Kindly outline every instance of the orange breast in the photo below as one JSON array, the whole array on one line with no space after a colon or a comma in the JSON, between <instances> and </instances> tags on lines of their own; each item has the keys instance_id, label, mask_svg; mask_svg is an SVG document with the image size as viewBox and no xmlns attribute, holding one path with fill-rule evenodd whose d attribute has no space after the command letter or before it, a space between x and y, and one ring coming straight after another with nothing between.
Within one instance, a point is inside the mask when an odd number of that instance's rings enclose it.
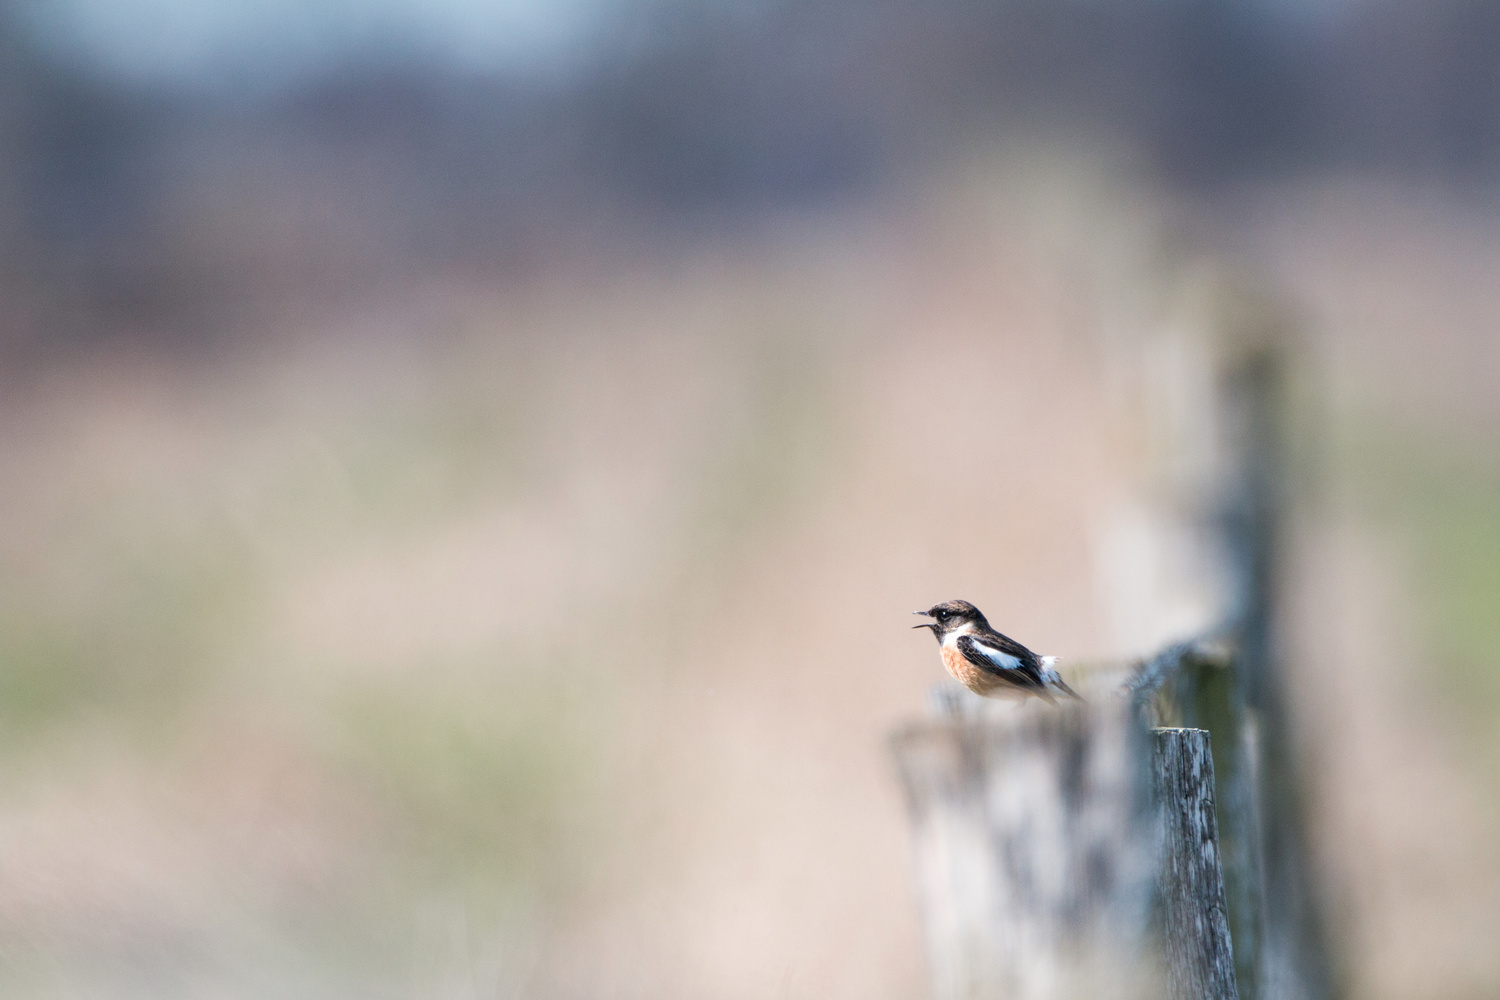
<instances>
[{"instance_id":1,"label":"orange breast","mask_svg":"<svg viewBox=\"0 0 1500 1000\"><path fill-rule=\"evenodd\" d=\"M993 675L983 671L968 661L956 647L945 644L941 650L942 661L950 675L975 693L981 695L988 695L999 687L1010 687Z\"/></svg>"}]
</instances>

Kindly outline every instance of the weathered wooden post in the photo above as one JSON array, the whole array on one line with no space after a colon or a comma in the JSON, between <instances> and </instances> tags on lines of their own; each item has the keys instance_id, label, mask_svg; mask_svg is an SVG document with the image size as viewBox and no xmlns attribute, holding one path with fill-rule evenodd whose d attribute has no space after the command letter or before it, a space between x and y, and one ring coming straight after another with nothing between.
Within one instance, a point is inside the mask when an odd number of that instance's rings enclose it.
<instances>
[{"instance_id":1,"label":"weathered wooden post","mask_svg":"<svg viewBox=\"0 0 1500 1000\"><path fill-rule=\"evenodd\" d=\"M1217 467L1211 486L1193 501L1223 560L1228 585L1220 649L1205 655L1201 643L1170 649L1144 664L1130 683L1138 699L1158 721L1210 730L1214 737L1219 828L1226 901L1241 1000L1329 1000L1337 991L1310 865L1301 781L1280 656L1278 592L1283 509L1288 491L1288 464L1281 432L1286 364L1283 342L1290 325L1277 307L1259 296L1231 292L1221 297L1215 322L1221 343L1211 411L1199 417L1215 427Z\"/></svg>"},{"instance_id":2,"label":"weathered wooden post","mask_svg":"<svg viewBox=\"0 0 1500 1000\"><path fill-rule=\"evenodd\" d=\"M1235 333L1250 346L1222 372L1219 399L1228 477L1219 510L1220 534L1237 582L1233 611L1240 623L1240 641L1232 675L1237 687L1234 697L1241 706L1242 738L1249 752L1247 774L1252 797L1243 820L1236 808L1235 822L1244 824L1254 855L1258 885L1241 893L1255 898L1258 908L1252 955L1255 989L1246 1000L1326 1000L1337 992L1309 860L1302 785L1281 667L1278 602L1281 525L1288 484L1282 434L1284 358L1277 344L1285 324L1265 303L1251 301L1237 320L1245 328Z\"/></svg>"},{"instance_id":3,"label":"weathered wooden post","mask_svg":"<svg viewBox=\"0 0 1500 1000\"><path fill-rule=\"evenodd\" d=\"M1239 352L1220 367L1213 414L1222 466L1198 507L1212 525L1230 584L1221 624L1202 636L1167 647L1139 665L1117 693L1059 711L998 708L960 691L943 691L934 699L940 720L912 725L893 740L913 822L916 863L937 999L1160 996L1178 1000L1328 1000L1337 994L1309 866L1300 779L1277 651L1277 556L1285 464L1277 431L1282 367L1271 314L1246 298L1239 313L1221 318ZM1160 965L1147 958L1147 904L1153 885L1158 896ZM1195 729L1154 729L1163 723Z\"/></svg>"},{"instance_id":4,"label":"weathered wooden post","mask_svg":"<svg viewBox=\"0 0 1500 1000\"><path fill-rule=\"evenodd\" d=\"M1144 663L1128 684L1152 724L1196 727L1214 734L1214 769L1220 858L1224 874L1226 914L1233 941L1237 984L1241 1000L1258 997L1259 947L1262 932L1260 822L1256 791L1258 784L1258 730L1253 715L1246 710L1242 683L1237 675L1238 628L1225 628L1197 640L1175 644Z\"/></svg>"},{"instance_id":5,"label":"weathered wooden post","mask_svg":"<svg viewBox=\"0 0 1500 1000\"><path fill-rule=\"evenodd\" d=\"M1152 787L1161 829L1157 880L1162 924L1161 935L1168 1000L1239 1000L1220 860L1214 792L1214 767L1208 732L1200 729L1160 729L1152 730Z\"/></svg>"},{"instance_id":6,"label":"weathered wooden post","mask_svg":"<svg viewBox=\"0 0 1500 1000\"><path fill-rule=\"evenodd\" d=\"M911 814L915 862L936 1000L1060 1000L1065 997L1120 998L1151 995L1155 971L1145 954L1154 865L1154 830L1146 785L1144 734L1124 697L1057 711L1047 706L989 706L966 694L954 697L968 717L948 717L914 724L897 733L892 742Z\"/></svg>"}]
</instances>

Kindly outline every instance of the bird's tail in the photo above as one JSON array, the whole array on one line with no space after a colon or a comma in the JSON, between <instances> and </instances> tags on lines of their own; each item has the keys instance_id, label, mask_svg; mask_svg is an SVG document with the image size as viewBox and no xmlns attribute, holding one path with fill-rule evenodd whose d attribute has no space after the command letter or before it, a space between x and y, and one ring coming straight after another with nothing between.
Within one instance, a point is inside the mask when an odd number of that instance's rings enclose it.
<instances>
[{"instance_id":1,"label":"bird's tail","mask_svg":"<svg viewBox=\"0 0 1500 1000\"><path fill-rule=\"evenodd\" d=\"M1082 702L1086 701L1063 681L1055 667L1060 657L1054 656L1042 656L1040 660L1044 683L1048 686L1073 699Z\"/></svg>"}]
</instances>

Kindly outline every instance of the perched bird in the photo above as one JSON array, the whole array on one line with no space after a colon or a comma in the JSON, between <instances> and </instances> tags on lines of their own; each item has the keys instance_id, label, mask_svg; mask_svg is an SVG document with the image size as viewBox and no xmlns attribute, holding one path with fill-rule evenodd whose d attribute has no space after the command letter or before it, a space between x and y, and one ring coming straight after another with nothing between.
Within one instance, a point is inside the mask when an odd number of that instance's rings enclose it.
<instances>
[{"instance_id":1,"label":"perched bird","mask_svg":"<svg viewBox=\"0 0 1500 1000\"><path fill-rule=\"evenodd\" d=\"M967 601L953 600L938 604L927 610L913 613L935 619L913 627L931 629L940 644L942 661L950 674L977 695L994 698L1024 699L1035 695L1055 705L1054 692L1081 701L1081 697L1064 682L1054 668L1057 656L1039 656L1018 642L994 630L980 611Z\"/></svg>"}]
</instances>

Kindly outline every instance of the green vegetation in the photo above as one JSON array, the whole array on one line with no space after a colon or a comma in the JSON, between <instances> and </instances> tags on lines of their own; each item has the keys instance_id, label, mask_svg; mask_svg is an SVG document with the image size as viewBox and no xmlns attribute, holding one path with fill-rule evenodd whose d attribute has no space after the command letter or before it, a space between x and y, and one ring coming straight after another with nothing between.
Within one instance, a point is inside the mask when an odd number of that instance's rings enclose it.
<instances>
[{"instance_id":1,"label":"green vegetation","mask_svg":"<svg viewBox=\"0 0 1500 1000\"><path fill-rule=\"evenodd\" d=\"M580 332L588 317L547 317L555 330L497 333L441 349L396 371L297 371L305 395L275 397L237 371L215 373L223 393L167 401L116 441L106 411L83 417L107 461L93 462L52 446L0 531L13 571L0 585L0 787L14 813L36 788L94 803L94 783L123 775L173 804L142 819L146 837L188 844L182 872L168 865L156 896L125 903L119 921L160 919L191 946L303 981L350 984L375 971L428 983L466 974L467 958L412 924L435 910L486 948L521 949L574 894L594 887L630 832L611 823L620 730L623 676L670 669L681 652L654 625L662 610L714 599L774 526L818 496L831 448L826 329L795 322L807 303L737 314L752 329L708 329L673 371L695 380L679 387L617 356L637 351L672 355L683 343ZM86 942L97 921L63 895L60 936L18 945L0 989L65 992L91 974ZM266 972L204 970L204 976L252 983ZM140 976L170 976L179 958L162 951L163 967ZM285 848L253 842L290 829ZM261 834L236 828L247 814Z\"/></svg>"},{"instance_id":2,"label":"green vegetation","mask_svg":"<svg viewBox=\"0 0 1500 1000\"><path fill-rule=\"evenodd\" d=\"M425 886L466 886L478 894L537 889L539 881L556 890L582 875L584 835L577 822L600 790L587 788L600 747L597 710L589 701L533 669L518 671L511 664L496 676L464 679L428 670L407 674L402 681L361 687L345 696L339 714L341 771L381 806L386 845L399 851Z\"/></svg>"},{"instance_id":3,"label":"green vegetation","mask_svg":"<svg viewBox=\"0 0 1500 1000\"><path fill-rule=\"evenodd\" d=\"M1440 430L1402 427L1371 421L1350 446L1361 512L1399 541L1413 575L1412 599L1422 625L1421 638L1436 682L1454 716L1480 747L1498 782L1500 777L1500 664L1500 461L1489 443Z\"/></svg>"}]
</instances>

